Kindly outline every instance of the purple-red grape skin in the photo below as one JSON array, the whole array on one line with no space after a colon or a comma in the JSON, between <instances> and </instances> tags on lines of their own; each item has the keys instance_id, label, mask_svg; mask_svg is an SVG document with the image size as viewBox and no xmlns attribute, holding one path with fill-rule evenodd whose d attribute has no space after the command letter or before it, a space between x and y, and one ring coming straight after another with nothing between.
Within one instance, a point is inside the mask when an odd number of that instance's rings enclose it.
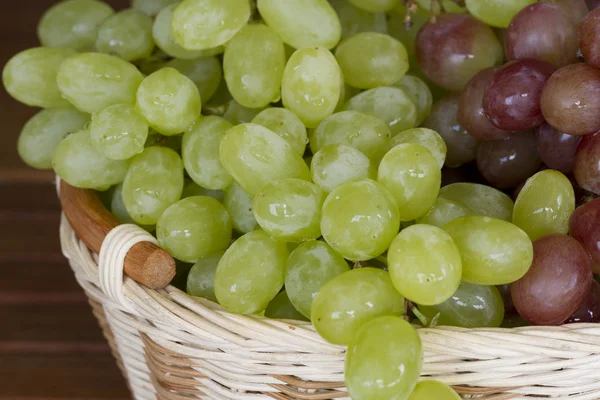
<instances>
[{"instance_id":1,"label":"purple-red grape skin","mask_svg":"<svg viewBox=\"0 0 600 400\"><path fill-rule=\"evenodd\" d=\"M544 2L551 3L561 7L562 10L567 13L572 20L578 26L582 19L586 16L589 11L589 9L585 1L586 0L544 0Z\"/></svg>"},{"instance_id":2,"label":"purple-red grape skin","mask_svg":"<svg viewBox=\"0 0 600 400\"><path fill-rule=\"evenodd\" d=\"M587 5L590 10L593 10L600 7L600 0L586 0Z\"/></svg>"},{"instance_id":3,"label":"purple-red grape skin","mask_svg":"<svg viewBox=\"0 0 600 400\"><path fill-rule=\"evenodd\" d=\"M589 292L584 302L580 307L565 323L596 323L600 322L600 283L593 281Z\"/></svg>"},{"instance_id":4,"label":"purple-red grape skin","mask_svg":"<svg viewBox=\"0 0 600 400\"><path fill-rule=\"evenodd\" d=\"M572 63L577 62L578 41L577 36L577 26L572 19L560 6L547 3L534 3L521 10L511 21L508 27L504 44L506 57L510 60L529 59L538 59L551 63L557 67L561 67Z\"/></svg>"},{"instance_id":5,"label":"purple-red grape skin","mask_svg":"<svg viewBox=\"0 0 600 400\"><path fill-rule=\"evenodd\" d=\"M576 208L570 218L569 225L569 234L580 242L590 255L595 265L600 265L600 198L596 198Z\"/></svg>"},{"instance_id":6,"label":"purple-red grape skin","mask_svg":"<svg viewBox=\"0 0 600 400\"><path fill-rule=\"evenodd\" d=\"M584 136L578 146L575 155L573 172L578 184L584 189L596 194L600 194L600 133Z\"/></svg>"},{"instance_id":7,"label":"purple-red grape skin","mask_svg":"<svg viewBox=\"0 0 600 400\"><path fill-rule=\"evenodd\" d=\"M554 65L540 60L528 59L509 62L494 72L484 93L483 100L483 107L485 114L492 124L501 129L512 131L523 131L539 125L544 121L540 106L541 94L545 83L555 70Z\"/></svg>"},{"instance_id":8,"label":"purple-red grape skin","mask_svg":"<svg viewBox=\"0 0 600 400\"><path fill-rule=\"evenodd\" d=\"M538 152L543 163L548 167L559 171L565 174L572 172L573 168L576 149L581 139L581 136L575 136L558 131L546 123L544 123L535 129Z\"/></svg>"},{"instance_id":9,"label":"purple-red grape skin","mask_svg":"<svg viewBox=\"0 0 600 400\"><path fill-rule=\"evenodd\" d=\"M537 147L535 135L528 130L527 132L520 132L501 140L493 141L481 142L478 148L476 157L478 169L484 178L493 186L501 189L512 188L518 185L538 171L541 164L541 161L537 151Z\"/></svg>"},{"instance_id":10,"label":"purple-red grape skin","mask_svg":"<svg viewBox=\"0 0 600 400\"><path fill-rule=\"evenodd\" d=\"M600 70L586 64L571 64L556 71L547 81L542 93L541 102L541 110L546 121L557 130L573 135L586 135L600 131Z\"/></svg>"},{"instance_id":11,"label":"purple-red grape skin","mask_svg":"<svg viewBox=\"0 0 600 400\"><path fill-rule=\"evenodd\" d=\"M457 116L458 121L471 135L479 140L485 141L492 140L499 140L511 135L512 131L506 131L498 128L491 123L485 115L483 108L483 99L484 93L494 73L495 68L491 67L483 70L476 74L467 84L463 90L460 98Z\"/></svg>"},{"instance_id":12,"label":"purple-red grape skin","mask_svg":"<svg viewBox=\"0 0 600 400\"><path fill-rule=\"evenodd\" d=\"M542 237L533 243L534 255L532 264L528 272L519 280L511 284L511 290L512 298L516 308L520 315L535 325L559 325L566 321L584 302L589 292L593 278L591 266L591 259L589 255L578 241L566 235L553 234Z\"/></svg>"},{"instance_id":13,"label":"purple-red grape skin","mask_svg":"<svg viewBox=\"0 0 600 400\"><path fill-rule=\"evenodd\" d=\"M579 46L582 54L587 63L597 68L600 68L600 9L595 9L586 16L581 23L579 29Z\"/></svg>"}]
</instances>

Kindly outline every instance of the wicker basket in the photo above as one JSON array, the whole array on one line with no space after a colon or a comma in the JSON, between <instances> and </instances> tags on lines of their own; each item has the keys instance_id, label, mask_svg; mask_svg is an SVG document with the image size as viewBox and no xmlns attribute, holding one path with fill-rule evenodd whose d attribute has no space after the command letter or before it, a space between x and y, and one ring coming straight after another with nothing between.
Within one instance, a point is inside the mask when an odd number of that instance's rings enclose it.
<instances>
[{"instance_id":1,"label":"wicker basket","mask_svg":"<svg viewBox=\"0 0 600 400\"><path fill-rule=\"evenodd\" d=\"M304 399L311 400L349 398L344 385L343 369L345 348L324 342L309 323L231 314L215 303L190 296L171 286L164 287L174 274L174 261L156 246L156 239L135 225L117 225L93 192L74 188L62 182L60 193L63 210L60 232L63 254L67 257L79 283L85 290L106 337L136 399L188 400L193 399ZM528 327L512 329L466 329L450 327L418 329L425 349L422 377L431 377L451 385L465 398L478 398L490 400L563 398L582 400L600 399L600 324L573 324L559 327Z\"/></svg>"}]
</instances>

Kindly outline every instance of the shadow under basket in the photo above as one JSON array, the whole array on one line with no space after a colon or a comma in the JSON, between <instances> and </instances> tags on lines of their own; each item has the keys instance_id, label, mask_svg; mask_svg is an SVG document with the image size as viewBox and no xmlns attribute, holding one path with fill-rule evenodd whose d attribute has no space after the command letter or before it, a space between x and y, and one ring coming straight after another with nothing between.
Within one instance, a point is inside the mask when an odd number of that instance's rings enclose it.
<instances>
[{"instance_id":1,"label":"shadow under basket","mask_svg":"<svg viewBox=\"0 0 600 400\"><path fill-rule=\"evenodd\" d=\"M174 260L156 245L156 239L135 225L118 225L93 191L78 189L59 181L63 212L60 230L61 245L79 283L84 289L133 395L137 399L183 400L196 399L249 399L312 400L349 398L344 385L344 347L326 343L308 322L276 320L255 316L231 314L217 304L201 298L193 297L167 284L175 272ZM453 386L462 397L492 400L564 398L582 400L600 399L600 324L573 324L557 327L528 327L508 329L471 329L444 327L418 329L424 348L423 378L432 378Z\"/></svg>"}]
</instances>

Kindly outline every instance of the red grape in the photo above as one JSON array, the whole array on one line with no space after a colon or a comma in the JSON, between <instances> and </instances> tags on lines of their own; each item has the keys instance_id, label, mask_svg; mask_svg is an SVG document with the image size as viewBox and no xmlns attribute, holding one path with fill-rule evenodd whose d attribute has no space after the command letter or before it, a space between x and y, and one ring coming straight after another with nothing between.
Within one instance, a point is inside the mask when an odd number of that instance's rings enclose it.
<instances>
[{"instance_id":1,"label":"red grape","mask_svg":"<svg viewBox=\"0 0 600 400\"><path fill-rule=\"evenodd\" d=\"M595 265L600 265L600 198L596 198L576 208L570 218L569 225L569 234L580 242L591 256Z\"/></svg>"},{"instance_id":2,"label":"red grape","mask_svg":"<svg viewBox=\"0 0 600 400\"><path fill-rule=\"evenodd\" d=\"M590 10L593 10L600 7L600 0L586 0L587 5Z\"/></svg>"},{"instance_id":3,"label":"red grape","mask_svg":"<svg viewBox=\"0 0 600 400\"><path fill-rule=\"evenodd\" d=\"M574 162L575 152L582 136L570 135L556 130L546 123L544 123L536 129L537 146L538 152L543 163L550 168L557 170L566 174L572 172Z\"/></svg>"},{"instance_id":4,"label":"red grape","mask_svg":"<svg viewBox=\"0 0 600 400\"><path fill-rule=\"evenodd\" d=\"M506 56L509 60L526 59L532 58L547 61L559 67L573 63L577 61L578 40L577 35L577 26L572 19L562 8L557 5L545 3L534 3L522 9L512 20L508 26L504 43Z\"/></svg>"},{"instance_id":5,"label":"red grape","mask_svg":"<svg viewBox=\"0 0 600 400\"><path fill-rule=\"evenodd\" d=\"M544 120L540 106L541 94L545 83L555 70L554 65L540 60L528 59L524 60L511 61L495 71L492 76L483 96L483 108L486 116L498 128L510 131L520 131L532 128L541 124Z\"/></svg>"},{"instance_id":6,"label":"red grape","mask_svg":"<svg viewBox=\"0 0 600 400\"><path fill-rule=\"evenodd\" d=\"M519 280L511 284L511 292L514 304L520 315L535 325L559 325L566 321L584 302L588 294L593 279L591 267L591 260L589 255L578 241L566 235L553 234L542 237L533 243L534 255L532 264L528 272Z\"/></svg>"},{"instance_id":7,"label":"red grape","mask_svg":"<svg viewBox=\"0 0 600 400\"><path fill-rule=\"evenodd\" d=\"M592 11L584 18L579 28L579 44L582 55L589 64L597 68L600 68L600 8Z\"/></svg>"},{"instance_id":8,"label":"red grape","mask_svg":"<svg viewBox=\"0 0 600 400\"><path fill-rule=\"evenodd\" d=\"M573 172L578 184L584 189L600 195L600 133L593 135L588 135L583 137L578 146L575 155Z\"/></svg>"},{"instance_id":9,"label":"red grape","mask_svg":"<svg viewBox=\"0 0 600 400\"><path fill-rule=\"evenodd\" d=\"M600 131L600 70L586 64L573 64L564 67L555 72L547 81L542 93L541 102L542 113L547 122L557 130L574 135L584 135Z\"/></svg>"},{"instance_id":10,"label":"red grape","mask_svg":"<svg viewBox=\"0 0 600 400\"><path fill-rule=\"evenodd\" d=\"M565 323L596 323L600 322L600 284L594 280L588 295L582 305Z\"/></svg>"},{"instance_id":11,"label":"red grape","mask_svg":"<svg viewBox=\"0 0 600 400\"><path fill-rule=\"evenodd\" d=\"M458 122L474 137L480 140L498 140L511 135L512 132L502 130L493 125L484 114L483 107L483 95L494 73L494 68L490 67L483 70L476 74L466 85L461 95L457 114Z\"/></svg>"},{"instance_id":12,"label":"red grape","mask_svg":"<svg viewBox=\"0 0 600 400\"><path fill-rule=\"evenodd\" d=\"M558 6L571 17L572 20L577 26L589 11L589 9L585 1L586 0L544 0L544 2L555 4Z\"/></svg>"}]
</instances>

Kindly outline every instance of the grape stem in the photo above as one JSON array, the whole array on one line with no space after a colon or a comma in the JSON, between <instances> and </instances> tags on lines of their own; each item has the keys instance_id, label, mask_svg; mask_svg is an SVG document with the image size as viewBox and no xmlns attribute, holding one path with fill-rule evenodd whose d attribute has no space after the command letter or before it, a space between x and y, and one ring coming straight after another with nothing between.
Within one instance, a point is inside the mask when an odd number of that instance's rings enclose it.
<instances>
[{"instance_id":1,"label":"grape stem","mask_svg":"<svg viewBox=\"0 0 600 400\"><path fill-rule=\"evenodd\" d=\"M430 319L420 312L417 307L412 304L410 305L412 313L417 317L417 318L423 326L424 327L428 328L432 328L436 326L439 318L439 313L434 316L434 317Z\"/></svg>"},{"instance_id":2,"label":"grape stem","mask_svg":"<svg viewBox=\"0 0 600 400\"><path fill-rule=\"evenodd\" d=\"M406 31L410 30L413 24L412 19L414 15L418 9L418 5L415 0L405 0L406 14L405 12L404 22Z\"/></svg>"}]
</instances>

